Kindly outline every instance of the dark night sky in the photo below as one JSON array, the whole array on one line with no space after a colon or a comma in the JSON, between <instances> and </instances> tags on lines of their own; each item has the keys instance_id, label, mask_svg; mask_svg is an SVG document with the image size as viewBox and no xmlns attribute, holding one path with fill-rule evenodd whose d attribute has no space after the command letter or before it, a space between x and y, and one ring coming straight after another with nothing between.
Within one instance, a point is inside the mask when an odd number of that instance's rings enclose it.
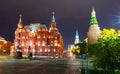
<instances>
[{"instance_id":1,"label":"dark night sky","mask_svg":"<svg viewBox=\"0 0 120 74\"><path fill-rule=\"evenodd\" d=\"M0 3L0 26L1 24L0 31L0 36L5 37L5 39L13 42L15 29L16 29L19 18L19 14L22 13L23 15L23 23L24 25L32 23L39 22L42 24L46 24L49 28L52 15L53 14L51 14L54 10L56 14L55 15L56 20L59 31L63 36L65 48L66 49L68 44L73 44L74 42L76 28L77 28L78 26L80 39L81 41L86 38L86 35L88 30L92 7L94 7L96 11L98 21L101 28L101 29L106 28L114 28L119 29L120 27L119 19L120 11L120 0L1 0Z\"/></svg>"}]
</instances>

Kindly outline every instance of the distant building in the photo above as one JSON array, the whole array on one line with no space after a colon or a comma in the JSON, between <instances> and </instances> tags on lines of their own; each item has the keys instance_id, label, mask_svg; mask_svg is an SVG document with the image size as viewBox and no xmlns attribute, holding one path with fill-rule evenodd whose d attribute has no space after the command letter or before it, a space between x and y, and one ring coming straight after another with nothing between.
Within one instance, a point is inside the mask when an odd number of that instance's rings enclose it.
<instances>
[{"instance_id":1,"label":"distant building","mask_svg":"<svg viewBox=\"0 0 120 74\"><path fill-rule=\"evenodd\" d=\"M7 41L2 37L0 37L0 53L5 53L9 54L10 52L10 48L12 45L12 43L8 41Z\"/></svg>"},{"instance_id":2,"label":"distant building","mask_svg":"<svg viewBox=\"0 0 120 74\"><path fill-rule=\"evenodd\" d=\"M87 33L87 38L88 42L87 40L88 44L93 44L98 42L98 39L100 35L101 31L99 26L98 23L96 16L96 11L95 13L94 7L92 10L90 24L89 31Z\"/></svg>"},{"instance_id":3,"label":"distant building","mask_svg":"<svg viewBox=\"0 0 120 74\"><path fill-rule=\"evenodd\" d=\"M80 43L79 35L78 30L79 29L76 29L75 39L74 44L68 45L68 51L74 48L76 46L74 45Z\"/></svg>"},{"instance_id":4,"label":"distant building","mask_svg":"<svg viewBox=\"0 0 120 74\"><path fill-rule=\"evenodd\" d=\"M74 59L76 56L76 55L72 53L72 49L76 48L75 47L75 43L76 44L80 43L79 36L78 29L76 29L75 39L74 44L68 45L68 47L67 51L64 52L64 56L62 57Z\"/></svg>"},{"instance_id":5,"label":"distant building","mask_svg":"<svg viewBox=\"0 0 120 74\"><path fill-rule=\"evenodd\" d=\"M78 31L78 29L76 29L76 32L74 44L76 44L80 43Z\"/></svg>"},{"instance_id":6,"label":"distant building","mask_svg":"<svg viewBox=\"0 0 120 74\"><path fill-rule=\"evenodd\" d=\"M49 56L55 57L59 57L63 55L63 51L64 49L63 44L63 40L62 36L59 32L57 26L56 28L56 23L54 15L54 11L53 13L52 22L51 20L49 31L46 26L46 25L38 23L34 23L29 25L23 26L22 22L22 18L21 14L20 17L17 29L16 28L15 35L14 44L11 48L11 56L14 56L14 51L15 53L18 45L20 48L21 53L22 51L23 56L27 56L26 57L30 54L28 53L32 53L33 56L46 56L51 57Z\"/></svg>"},{"instance_id":7,"label":"distant building","mask_svg":"<svg viewBox=\"0 0 120 74\"><path fill-rule=\"evenodd\" d=\"M68 48L65 52L64 50L63 57L65 58L74 59L75 57L75 56L72 52L73 47L74 49L74 45L68 45Z\"/></svg>"}]
</instances>

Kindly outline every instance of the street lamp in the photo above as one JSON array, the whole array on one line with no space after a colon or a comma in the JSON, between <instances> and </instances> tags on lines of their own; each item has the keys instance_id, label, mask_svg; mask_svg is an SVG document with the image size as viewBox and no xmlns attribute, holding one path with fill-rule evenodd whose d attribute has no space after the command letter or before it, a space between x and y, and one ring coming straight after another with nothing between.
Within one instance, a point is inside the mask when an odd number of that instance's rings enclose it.
<instances>
[{"instance_id":1,"label":"street lamp","mask_svg":"<svg viewBox=\"0 0 120 74\"><path fill-rule=\"evenodd\" d=\"M88 62L88 44L86 44L87 51L86 55L87 59L86 58L87 62L86 73L87 74L89 74Z\"/></svg>"},{"instance_id":2,"label":"street lamp","mask_svg":"<svg viewBox=\"0 0 120 74\"><path fill-rule=\"evenodd\" d=\"M87 60L86 58L87 62L86 73L87 74L89 74L89 70L88 63L88 53L86 54L87 58Z\"/></svg>"}]
</instances>

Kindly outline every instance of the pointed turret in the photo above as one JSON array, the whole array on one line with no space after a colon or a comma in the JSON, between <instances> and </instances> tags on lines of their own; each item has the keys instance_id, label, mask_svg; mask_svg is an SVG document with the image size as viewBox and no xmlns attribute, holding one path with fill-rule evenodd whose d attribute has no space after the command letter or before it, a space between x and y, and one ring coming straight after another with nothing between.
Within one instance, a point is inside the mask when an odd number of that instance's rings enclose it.
<instances>
[{"instance_id":1,"label":"pointed turret","mask_svg":"<svg viewBox=\"0 0 120 74\"><path fill-rule=\"evenodd\" d=\"M54 17L55 13L56 12L52 12L52 16L53 14L52 18L52 22L55 22L55 15Z\"/></svg>"},{"instance_id":2,"label":"pointed turret","mask_svg":"<svg viewBox=\"0 0 120 74\"><path fill-rule=\"evenodd\" d=\"M78 31L78 27L76 30L76 36L79 36Z\"/></svg>"},{"instance_id":3,"label":"pointed turret","mask_svg":"<svg viewBox=\"0 0 120 74\"><path fill-rule=\"evenodd\" d=\"M93 25L98 25L98 22L96 17L96 13L94 9L94 7L92 10L90 23L91 27Z\"/></svg>"},{"instance_id":4,"label":"pointed turret","mask_svg":"<svg viewBox=\"0 0 120 74\"><path fill-rule=\"evenodd\" d=\"M58 29L56 27L55 15L55 12L52 12L52 20L50 26L50 30L54 29Z\"/></svg>"},{"instance_id":5,"label":"pointed turret","mask_svg":"<svg viewBox=\"0 0 120 74\"><path fill-rule=\"evenodd\" d=\"M19 17L19 23L22 23L22 14L20 14Z\"/></svg>"},{"instance_id":6,"label":"pointed turret","mask_svg":"<svg viewBox=\"0 0 120 74\"><path fill-rule=\"evenodd\" d=\"M18 27L19 29L23 28L22 19L22 14L20 14L19 17Z\"/></svg>"},{"instance_id":7,"label":"pointed turret","mask_svg":"<svg viewBox=\"0 0 120 74\"><path fill-rule=\"evenodd\" d=\"M89 30L87 34L87 38L88 42L87 40L88 44L92 44L97 43L101 32L100 29L99 25L98 24L96 16L96 11L95 13L94 7L92 10L91 17Z\"/></svg>"},{"instance_id":8,"label":"pointed turret","mask_svg":"<svg viewBox=\"0 0 120 74\"><path fill-rule=\"evenodd\" d=\"M80 43L78 31L78 29L76 29L75 41L74 44L76 44Z\"/></svg>"}]
</instances>

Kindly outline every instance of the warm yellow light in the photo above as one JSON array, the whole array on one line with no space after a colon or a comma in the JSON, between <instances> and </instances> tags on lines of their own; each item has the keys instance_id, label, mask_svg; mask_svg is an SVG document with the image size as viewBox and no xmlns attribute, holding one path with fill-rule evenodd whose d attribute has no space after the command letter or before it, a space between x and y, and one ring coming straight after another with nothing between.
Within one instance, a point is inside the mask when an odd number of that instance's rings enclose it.
<instances>
[{"instance_id":1,"label":"warm yellow light","mask_svg":"<svg viewBox=\"0 0 120 74\"><path fill-rule=\"evenodd\" d=\"M4 41L4 44L8 43L6 42L8 41Z\"/></svg>"},{"instance_id":2,"label":"warm yellow light","mask_svg":"<svg viewBox=\"0 0 120 74\"><path fill-rule=\"evenodd\" d=\"M47 52L47 49L45 49L45 52Z\"/></svg>"},{"instance_id":3,"label":"warm yellow light","mask_svg":"<svg viewBox=\"0 0 120 74\"><path fill-rule=\"evenodd\" d=\"M55 47L56 46L59 44L55 43Z\"/></svg>"},{"instance_id":4,"label":"warm yellow light","mask_svg":"<svg viewBox=\"0 0 120 74\"><path fill-rule=\"evenodd\" d=\"M14 50L14 48L12 48L11 51L12 53Z\"/></svg>"},{"instance_id":5,"label":"warm yellow light","mask_svg":"<svg viewBox=\"0 0 120 74\"><path fill-rule=\"evenodd\" d=\"M56 49L54 49L54 52L56 52Z\"/></svg>"},{"instance_id":6,"label":"warm yellow light","mask_svg":"<svg viewBox=\"0 0 120 74\"><path fill-rule=\"evenodd\" d=\"M17 42L15 42L15 46L17 46Z\"/></svg>"},{"instance_id":7,"label":"warm yellow light","mask_svg":"<svg viewBox=\"0 0 120 74\"><path fill-rule=\"evenodd\" d=\"M38 45L39 46L40 46L39 42Z\"/></svg>"},{"instance_id":8,"label":"warm yellow light","mask_svg":"<svg viewBox=\"0 0 120 74\"><path fill-rule=\"evenodd\" d=\"M30 46L32 46L32 41L30 41Z\"/></svg>"},{"instance_id":9,"label":"warm yellow light","mask_svg":"<svg viewBox=\"0 0 120 74\"><path fill-rule=\"evenodd\" d=\"M24 46L24 43L22 43L22 46Z\"/></svg>"},{"instance_id":10,"label":"warm yellow light","mask_svg":"<svg viewBox=\"0 0 120 74\"><path fill-rule=\"evenodd\" d=\"M42 49L40 49L40 52L42 52Z\"/></svg>"},{"instance_id":11,"label":"warm yellow light","mask_svg":"<svg viewBox=\"0 0 120 74\"><path fill-rule=\"evenodd\" d=\"M28 50L23 50L25 52Z\"/></svg>"},{"instance_id":12,"label":"warm yellow light","mask_svg":"<svg viewBox=\"0 0 120 74\"><path fill-rule=\"evenodd\" d=\"M27 52L30 50L26 49Z\"/></svg>"},{"instance_id":13,"label":"warm yellow light","mask_svg":"<svg viewBox=\"0 0 120 74\"><path fill-rule=\"evenodd\" d=\"M39 36L36 37L39 38L40 38L40 34Z\"/></svg>"},{"instance_id":14,"label":"warm yellow light","mask_svg":"<svg viewBox=\"0 0 120 74\"><path fill-rule=\"evenodd\" d=\"M42 46L45 46L45 42L44 43L43 41Z\"/></svg>"},{"instance_id":15,"label":"warm yellow light","mask_svg":"<svg viewBox=\"0 0 120 74\"><path fill-rule=\"evenodd\" d=\"M61 44L58 44L58 48L60 45Z\"/></svg>"},{"instance_id":16,"label":"warm yellow light","mask_svg":"<svg viewBox=\"0 0 120 74\"><path fill-rule=\"evenodd\" d=\"M22 38L23 39L25 39L24 35Z\"/></svg>"},{"instance_id":17,"label":"warm yellow light","mask_svg":"<svg viewBox=\"0 0 120 74\"><path fill-rule=\"evenodd\" d=\"M35 49L33 49L33 52L35 52Z\"/></svg>"},{"instance_id":18,"label":"warm yellow light","mask_svg":"<svg viewBox=\"0 0 120 74\"><path fill-rule=\"evenodd\" d=\"M48 52L50 52L50 49L48 49Z\"/></svg>"}]
</instances>

